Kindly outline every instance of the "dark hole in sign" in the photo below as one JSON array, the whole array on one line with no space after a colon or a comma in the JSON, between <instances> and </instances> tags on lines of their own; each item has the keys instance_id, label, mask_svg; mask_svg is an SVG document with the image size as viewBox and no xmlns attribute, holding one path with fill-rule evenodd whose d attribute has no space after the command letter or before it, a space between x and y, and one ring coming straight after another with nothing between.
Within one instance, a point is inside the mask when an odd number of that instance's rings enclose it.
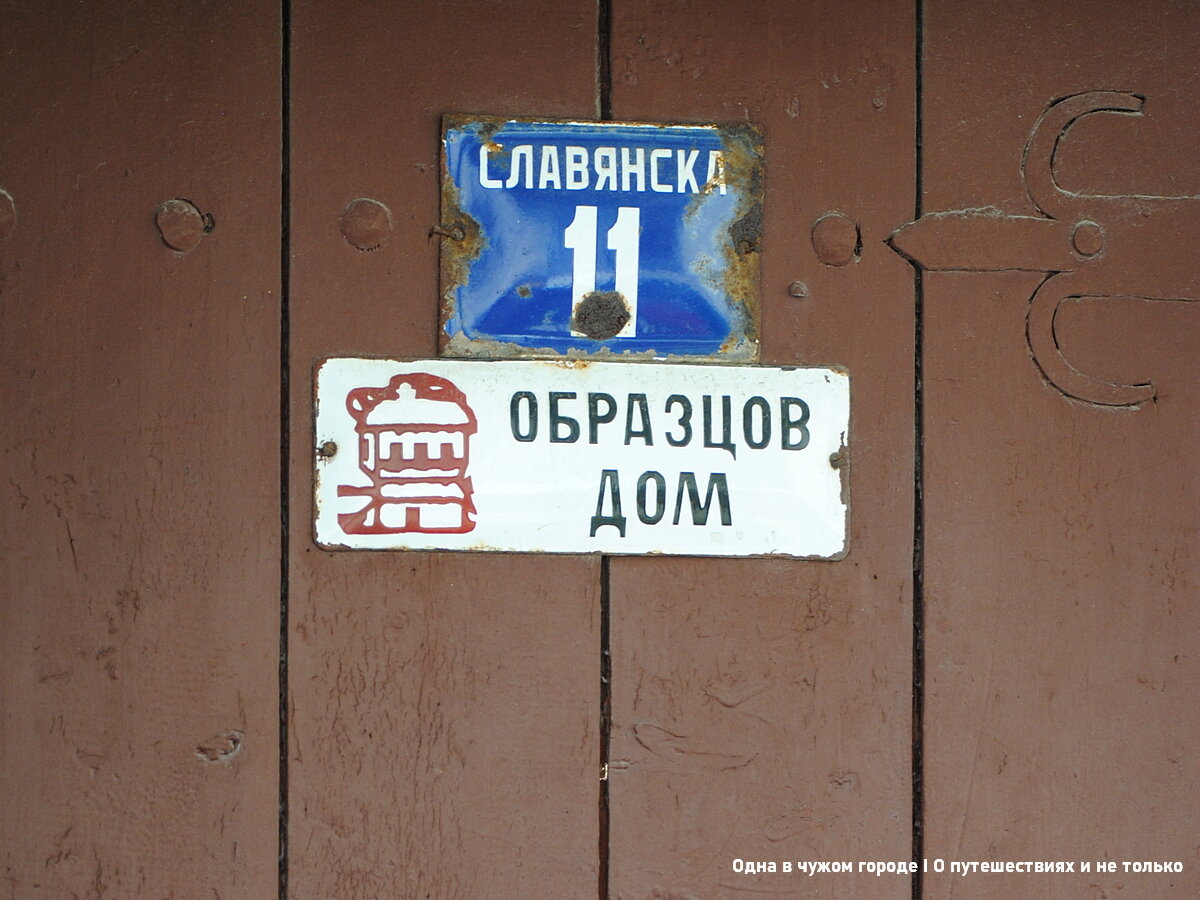
<instances>
[{"instance_id":1,"label":"dark hole in sign","mask_svg":"<svg viewBox=\"0 0 1200 900\"><path fill-rule=\"evenodd\" d=\"M603 340L613 337L621 331L630 320L630 312L622 294L616 291L594 291L584 295L574 313L571 326L574 331L581 333L594 340Z\"/></svg>"}]
</instances>

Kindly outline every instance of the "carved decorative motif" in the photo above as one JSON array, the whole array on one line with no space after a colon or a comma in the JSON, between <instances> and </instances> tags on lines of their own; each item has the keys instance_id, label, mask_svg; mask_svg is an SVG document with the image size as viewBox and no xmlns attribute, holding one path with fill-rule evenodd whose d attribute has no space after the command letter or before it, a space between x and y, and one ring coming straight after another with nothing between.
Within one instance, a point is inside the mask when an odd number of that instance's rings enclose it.
<instances>
[{"instance_id":1,"label":"carved decorative motif","mask_svg":"<svg viewBox=\"0 0 1200 900\"><path fill-rule=\"evenodd\" d=\"M1047 275L1031 297L1025 333L1032 358L1050 384L1069 397L1104 406L1133 407L1155 398L1154 383L1116 384L1079 371L1063 356L1056 332L1056 318L1065 300L1116 298L1194 302L1200 295L1200 267L1188 254L1164 254L1163 246L1191 247L1200 235L1200 196L1084 195L1064 189L1055 178L1056 154L1074 124L1084 116L1099 112L1141 116L1145 98L1130 92L1090 91L1063 97L1050 104L1034 126L1021 159L1022 180L1039 216L1010 216L993 207L926 214L896 230L887 241L894 250L928 271L987 271L1018 270L1043 272Z\"/></svg>"}]
</instances>

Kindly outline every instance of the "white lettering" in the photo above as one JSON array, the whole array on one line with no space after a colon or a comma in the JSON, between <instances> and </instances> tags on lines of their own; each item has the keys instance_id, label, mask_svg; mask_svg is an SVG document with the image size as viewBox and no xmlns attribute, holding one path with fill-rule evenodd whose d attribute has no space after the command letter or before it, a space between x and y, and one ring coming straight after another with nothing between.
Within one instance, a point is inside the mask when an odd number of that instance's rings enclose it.
<instances>
[{"instance_id":1,"label":"white lettering","mask_svg":"<svg viewBox=\"0 0 1200 900\"><path fill-rule=\"evenodd\" d=\"M617 191L617 151L615 147L598 147L594 152L594 166L597 176L595 191L606 189L612 191Z\"/></svg>"},{"instance_id":2,"label":"white lettering","mask_svg":"<svg viewBox=\"0 0 1200 900\"><path fill-rule=\"evenodd\" d=\"M585 296L595 291L596 283L597 207L588 205L576 207L574 218L564 232L564 247L573 251L572 278L572 313L580 306ZM582 333L572 329L572 334L578 336Z\"/></svg>"},{"instance_id":3,"label":"white lettering","mask_svg":"<svg viewBox=\"0 0 1200 900\"><path fill-rule=\"evenodd\" d=\"M636 335L639 270L640 224L640 209L636 207L619 207L616 221L607 234L607 248L615 252L614 290L621 296L628 314L625 324L613 337L630 337ZM596 290L596 234L598 207L590 206L576 206L574 219L564 231L564 247L574 251L572 258L572 335L581 336L574 326L574 315L587 296Z\"/></svg>"},{"instance_id":4,"label":"white lettering","mask_svg":"<svg viewBox=\"0 0 1200 900\"><path fill-rule=\"evenodd\" d=\"M705 191L711 191L715 183L721 195L725 195L727 191L726 178L726 169L723 154L719 151L709 151L708 172L706 178Z\"/></svg>"},{"instance_id":5,"label":"white lettering","mask_svg":"<svg viewBox=\"0 0 1200 900\"><path fill-rule=\"evenodd\" d=\"M607 248L615 252L614 290L623 297L625 305L629 312L629 319L615 337L630 337L636 335L641 232L639 207L619 207L616 221L607 234Z\"/></svg>"},{"instance_id":6,"label":"white lettering","mask_svg":"<svg viewBox=\"0 0 1200 900\"><path fill-rule=\"evenodd\" d=\"M580 190L588 187L589 177L587 163L587 152L585 148L576 146L569 146L565 148L566 154L566 189L571 190Z\"/></svg>"},{"instance_id":7,"label":"white lettering","mask_svg":"<svg viewBox=\"0 0 1200 900\"><path fill-rule=\"evenodd\" d=\"M511 156L511 168L509 177L505 183L505 188L513 188L519 183L522 166L524 162L525 180L524 188L533 189L533 149L531 145L519 145L513 149Z\"/></svg>"},{"instance_id":8,"label":"white lettering","mask_svg":"<svg viewBox=\"0 0 1200 900\"><path fill-rule=\"evenodd\" d=\"M695 177L694 168L699 154L699 150L692 150L689 155L685 150L679 149L677 153L677 192L682 193L688 192L685 187L690 183L690 193L698 193L700 189Z\"/></svg>"},{"instance_id":9,"label":"white lettering","mask_svg":"<svg viewBox=\"0 0 1200 900\"><path fill-rule=\"evenodd\" d=\"M634 190L638 192L645 192L645 152L643 148L635 148L636 155L632 158L637 162L631 161L630 147L621 147L621 173L622 191L631 191L631 176L636 176L637 186Z\"/></svg>"},{"instance_id":10,"label":"white lettering","mask_svg":"<svg viewBox=\"0 0 1200 900\"><path fill-rule=\"evenodd\" d=\"M651 186L653 191L658 192L672 192L672 187L668 184L661 182L659 174L659 162L664 159L670 159L672 152L668 149L659 148L651 151L650 157L651 179Z\"/></svg>"},{"instance_id":11,"label":"white lettering","mask_svg":"<svg viewBox=\"0 0 1200 900\"><path fill-rule=\"evenodd\" d=\"M697 172L702 151L697 149L602 146L591 149L576 145L567 146L522 144L513 147L508 155L509 167L506 180L491 170L493 157L503 149L493 142L483 142L479 148L479 185L488 189L523 187L527 189L576 191L586 189L645 193L648 180L650 189L659 193L727 193L727 175L724 154L719 150L707 151L707 177L701 185Z\"/></svg>"},{"instance_id":12,"label":"white lettering","mask_svg":"<svg viewBox=\"0 0 1200 900\"><path fill-rule=\"evenodd\" d=\"M549 187L560 189L561 185L559 170L558 148L551 145L542 147L541 163L538 187L543 190Z\"/></svg>"},{"instance_id":13,"label":"white lettering","mask_svg":"<svg viewBox=\"0 0 1200 900\"><path fill-rule=\"evenodd\" d=\"M480 146L479 158L480 178L480 183L482 187L492 189L501 188L503 184L502 180L490 178L488 174L488 149L486 144Z\"/></svg>"}]
</instances>

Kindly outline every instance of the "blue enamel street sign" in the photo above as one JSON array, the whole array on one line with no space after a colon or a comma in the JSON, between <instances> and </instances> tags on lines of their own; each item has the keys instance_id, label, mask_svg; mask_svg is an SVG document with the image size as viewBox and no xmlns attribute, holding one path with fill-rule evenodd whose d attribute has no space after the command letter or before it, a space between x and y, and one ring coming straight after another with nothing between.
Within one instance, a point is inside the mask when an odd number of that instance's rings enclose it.
<instances>
[{"instance_id":1,"label":"blue enamel street sign","mask_svg":"<svg viewBox=\"0 0 1200 900\"><path fill-rule=\"evenodd\" d=\"M757 274L763 188L761 138L749 126L665 125L594 122L556 122L450 116L444 122L442 204L442 317L445 354L457 356L615 355L648 358L685 357L745 361L757 359Z\"/></svg>"}]
</instances>

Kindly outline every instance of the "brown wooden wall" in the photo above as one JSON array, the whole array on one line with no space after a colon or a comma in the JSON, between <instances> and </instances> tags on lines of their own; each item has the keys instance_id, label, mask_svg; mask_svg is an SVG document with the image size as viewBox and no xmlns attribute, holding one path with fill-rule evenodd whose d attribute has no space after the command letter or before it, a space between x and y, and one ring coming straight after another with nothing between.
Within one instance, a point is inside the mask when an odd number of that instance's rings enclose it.
<instances>
[{"instance_id":1,"label":"brown wooden wall","mask_svg":"<svg viewBox=\"0 0 1200 900\"><path fill-rule=\"evenodd\" d=\"M4 414L0 681L0 891L9 897L271 897L277 881L279 553L280 115L280 25L277 7L262 3L54 3L9 4L0 15L0 185L15 208L15 224L0 246L0 406ZM189 253L170 249L156 227L156 209L184 197L215 225Z\"/></svg>"},{"instance_id":2,"label":"brown wooden wall","mask_svg":"<svg viewBox=\"0 0 1200 900\"><path fill-rule=\"evenodd\" d=\"M613 898L734 896L749 888L798 891L795 877L755 878L731 871L733 860L910 858L910 804L913 359L912 270L881 244L895 221L910 218L913 203L914 17L902 3L884 11L875 2L842 3L834 17L819 3L778 2L737 25L738 42L725 40L731 26L726 8L714 3L689 6L615 5L612 40L614 117L634 119L752 120L765 130L767 177L762 278L763 362L847 366L853 374L851 554L843 563L674 559L617 559L611 564L612 760L629 766L610 770L610 890ZM826 267L815 259L810 232L815 220L835 210L856 221L868 250L850 267ZM819 895L891 898L911 896L907 879L851 881L818 885ZM804 300L788 294L797 279L808 287Z\"/></svg>"},{"instance_id":3,"label":"brown wooden wall","mask_svg":"<svg viewBox=\"0 0 1200 900\"><path fill-rule=\"evenodd\" d=\"M1189 2L771 0L739 10L708 0L359 2L9 3L0 14L0 456L0 897L711 898L766 895L841 898L1194 898L1200 891L1197 558L1200 268L1189 257L1200 228L1196 144L1200 8ZM323 356L434 357L438 348L439 135L443 113L753 123L765 134L767 178L761 276L763 363L846 366L852 378L850 554L841 562L321 551L312 541L312 365ZM783 861L900 861L944 859L945 874L783 873ZM1075 873L951 875L951 861L1073 861ZM812 226L832 212L854 224L862 244L847 260L826 251ZM391 225L347 236L345 210L365 198L387 207ZM1127 872L1122 861L1181 862L1182 872ZM737 860L776 862L776 873L739 874Z\"/></svg>"},{"instance_id":4,"label":"brown wooden wall","mask_svg":"<svg viewBox=\"0 0 1200 900\"><path fill-rule=\"evenodd\" d=\"M1195 463L1200 427L1200 389L1195 362L1200 345L1200 307L1150 298L1200 299L1200 268L1175 257L1173 240L1200 221L1185 203L1163 220L1160 201L1117 195L1200 195L1195 102L1200 76L1186 48L1200 33L1200 8L1188 3L1073 4L1052 14L1043 3L965 4L939 0L925 5L923 199L925 212L992 206L1010 216L1037 214L1023 185L1021 154L1036 119L1051 100L1083 90L1131 91L1146 97L1142 117L1100 112L1079 120L1062 140L1055 177L1065 191L1117 198L1062 203L1104 227L1106 246L1091 268L1076 257L1055 264L1080 270L1072 290L1102 296L1061 306L1056 329L1067 360L1091 377L1120 384L1153 380L1157 397L1134 409L1069 399L1046 385L1023 340L1030 296L1047 274L1027 271L930 272L925 279L925 757L927 855L961 858L1183 861L1183 875L1110 874L1035 876L928 876L928 897L1060 896L1146 898L1193 896L1200 890L1200 844L1195 838L1200 713L1193 699L1200 684L1200 626L1196 545L1200 488ZM1024 263L1008 236L996 242L1005 266ZM1147 232L1161 236L1133 255L1122 248ZM1121 261L1117 269L1102 266L1108 255ZM961 261L973 248L954 248Z\"/></svg>"}]
</instances>

